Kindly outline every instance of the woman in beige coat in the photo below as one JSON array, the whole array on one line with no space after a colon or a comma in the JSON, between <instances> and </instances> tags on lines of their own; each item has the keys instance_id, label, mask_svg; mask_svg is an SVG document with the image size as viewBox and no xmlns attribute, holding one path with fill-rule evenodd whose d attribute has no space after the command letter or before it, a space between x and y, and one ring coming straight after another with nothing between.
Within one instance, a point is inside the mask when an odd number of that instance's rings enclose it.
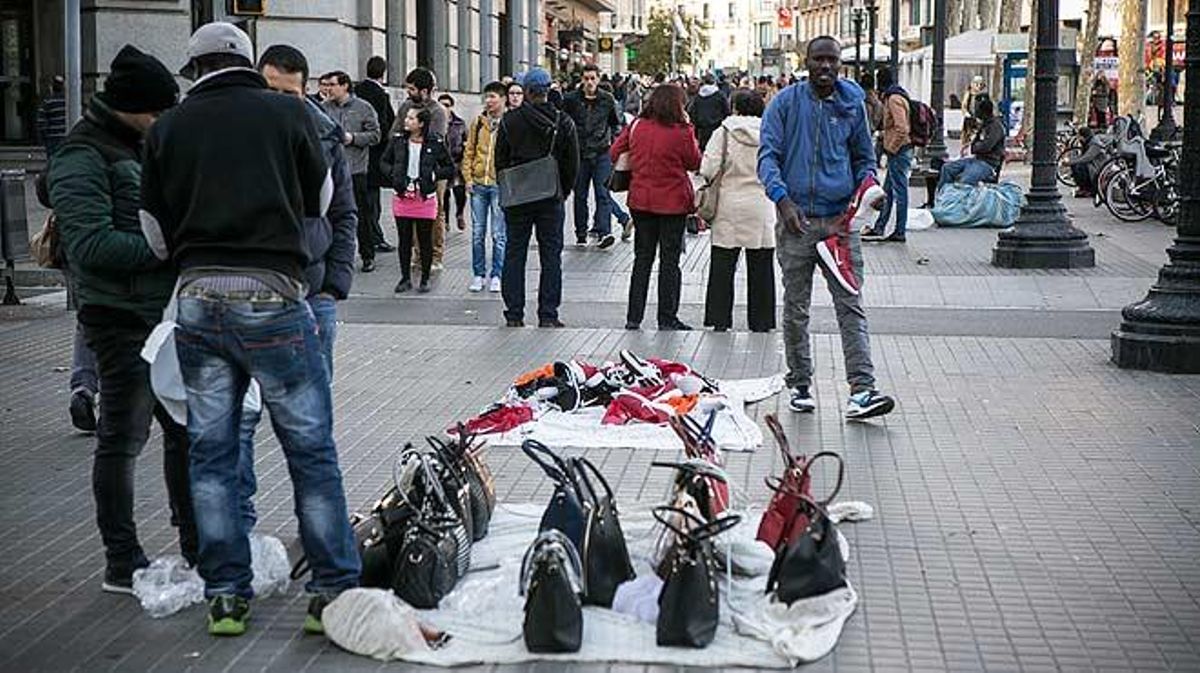
<instances>
[{"instance_id":1,"label":"woman in beige coat","mask_svg":"<svg viewBox=\"0 0 1200 673\"><path fill-rule=\"evenodd\" d=\"M774 229L776 218L775 210L757 177L757 157L760 141L760 124L765 105L760 94L749 90L738 90L732 98L733 112L713 134L704 154L700 170L701 178L719 192L716 215L711 223L711 260L706 295L704 324L722 333L732 327L734 280L741 248L746 250L748 291L748 326L752 332L767 332L775 327Z\"/></svg>"}]
</instances>

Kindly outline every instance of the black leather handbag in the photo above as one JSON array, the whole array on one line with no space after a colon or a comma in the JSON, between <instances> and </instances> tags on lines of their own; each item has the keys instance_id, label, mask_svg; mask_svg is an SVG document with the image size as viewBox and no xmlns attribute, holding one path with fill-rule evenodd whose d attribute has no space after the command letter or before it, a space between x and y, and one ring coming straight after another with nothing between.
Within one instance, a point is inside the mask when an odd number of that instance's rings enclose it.
<instances>
[{"instance_id":1,"label":"black leather handbag","mask_svg":"<svg viewBox=\"0 0 1200 673\"><path fill-rule=\"evenodd\" d=\"M434 608L466 572L470 561L470 539L464 523L444 489L430 456L420 454L408 447L398 459L394 469L394 479L398 496L414 513L405 528L393 560L392 590L411 605L421 609Z\"/></svg>"},{"instance_id":2,"label":"black leather handbag","mask_svg":"<svg viewBox=\"0 0 1200 673\"><path fill-rule=\"evenodd\" d=\"M393 576L393 559L397 555L402 537L414 514L413 510L400 499L397 489L393 487L373 505L367 514L353 512L349 517L361 563L360 586L375 588L390 588ZM307 556L302 556L291 570L291 579L298 580L310 571Z\"/></svg>"},{"instance_id":3,"label":"black leather handbag","mask_svg":"<svg viewBox=\"0 0 1200 673\"><path fill-rule=\"evenodd\" d=\"M549 653L562 653L577 652L581 647L583 618L580 596L583 581L580 560L572 542L557 530L550 530L540 534L527 551L522 564L520 592L525 598L523 633L526 646L530 652Z\"/></svg>"},{"instance_id":4,"label":"black leather handbag","mask_svg":"<svg viewBox=\"0 0 1200 673\"><path fill-rule=\"evenodd\" d=\"M738 515L728 515L714 521L706 522L685 510L673 507L658 507L653 510L654 517L675 534L676 538L664 565L666 575L659 599L659 613L656 625L656 641L659 646L670 646L704 648L714 639L719 622L720 595L714 554L711 539L737 525L741 521Z\"/></svg>"},{"instance_id":5,"label":"black leather handbag","mask_svg":"<svg viewBox=\"0 0 1200 673\"><path fill-rule=\"evenodd\" d=\"M823 594L846 585L845 574L845 564L837 539L836 527L829 518L825 509L806 497L800 506L809 508L809 524L806 530L793 541L778 550L768 578L767 593L774 591L778 600L789 605L795 601Z\"/></svg>"},{"instance_id":6,"label":"black leather handbag","mask_svg":"<svg viewBox=\"0 0 1200 673\"><path fill-rule=\"evenodd\" d=\"M556 110L554 125L549 149L545 155L537 159L501 170L497 174L497 184L499 188L499 199L501 207L506 208L528 204L549 199L562 199L562 192L558 162L554 153L562 113Z\"/></svg>"},{"instance_id":7,"label":"black leather handbag","mask_svg":"<svg viewBox=\"0 0 1200 673\"><path fill-rule=\"evenodd\" d=\"M474 435L468 434L464 425L459 423L456 439L448 443L436 437L427 438L434 450L442 461L458 472L469 487L471 531L472 541L477 542L485 537L496 505L496 496L494 478L483 456L483 443L476 444Z\"/></svg>"},{"instance_id":8,"label":"black leather handbag","mask_svg":"<svg viewBox=\"0 0 1200 673\"><path fill-rule=\"evenodd\" d=\"M561 531L575 546L578 551L583 549L583 539L587 515L580 497L573 467L543 444L535 440L525 440L522 444L522 450L537 464L555 484L555 489L540 521L539 532L554 529Z\"/></svg>"},{"instance_id":9,"label":"black leather handbag","mask_svg":"<svg viewBox=\"0 0 1200 673\"><path fill-rule=\"evenodd\" d=\"M585 603L611 608L617 587L636 576L630 558L621 526L614 496L610 486L598 469L587 458L580 457L570 459L580 488L580 496L585 512L585 527L580 555L583 563L585 582ZM597 482L603 488L602 493L595 488Z\"/></svg>"}]
</instances>

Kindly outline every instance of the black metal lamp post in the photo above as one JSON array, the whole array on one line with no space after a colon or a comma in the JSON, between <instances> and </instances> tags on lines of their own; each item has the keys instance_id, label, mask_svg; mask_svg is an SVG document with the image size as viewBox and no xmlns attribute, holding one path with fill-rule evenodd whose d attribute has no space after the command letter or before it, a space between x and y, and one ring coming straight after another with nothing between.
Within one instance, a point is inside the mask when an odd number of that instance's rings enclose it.
<instances>
[{"instance_id":1,"label":"black metal lamp post","mask_svg":"<svg viewBox=\"0 0 1200 673\"><path fill-rule=\"evenodd\" d=\"M1056 184L1055 140L1057 107L1057 60L1059 35L1058 2L1044 1L1038 3L1038 26L1035 67L1035 105L1032 185L1027 195L1027 202L1014 226L999 233L992 260L994 266L1005 268L1072 268L1091 267L1095 265L1094 250L1089 246L1086 234L1073 226L1068 217Z\"/></svg>"},{"instance_id":2,"label":"black metal lamp post","mask_svg":"<svg viewBox=\"0 0 1200 673\"><path fill-rule=\"evenodd\" d=\"M946 0L934 0L934 17L933 62L931 76L931 94L930 103L937 119L938 126L926 149L926 160L932 164L936 159L939 168L947 156L944 138L945 61L945 45L947 37L947 7ZM897 64L893 63L892 67L898 74Z\"/></svg>"},{"instance_id":3,"label":"black metal lamp post","mask_svg":"<svg viewBox=\"0 0 1200 673\"><path fill-rule=\"evenodd\" d=\"M861 48L863 15L863 8L859 6L855 6L852 10L855 40L855 53L854 70L856 83L861 81Z\"/></svg>"},{"instance_id":4,"label":"black metal lamp post","mask_svg":"<svg viewBox=\"0 0 1200 673\"><path fill-rule=\"evenodd\" d=\"M868 31L868 72L874 77L876 77L876 55L875 53L876 41L877 14L878 8L876 4L876 0L867 0L866 4Z\"/></svg>"},{"instance_id":5,"label":"black metal lamp post","mask_svg":"<svg viewBox=\"0 0 1200 673\"><path fill-rule=\"evenodd\" d=\"M889 65L898 78L899 49L900 41L900 2L897 0L892 0L891 5L890 19L891 23L891 40L889 58L890 58Z\"/></svg>"},{"instance_id":6,"label":"black metal lamp post","mask_svg":"<svg viewBox=\"0 0 1200 673\"><path fill-rule=\"evenodd\" d=\"M1160 122L1150 134L1151 139L1161 141L1175 139L1179 133L1179 128L1174 119L1173 112L1175 93L1172 81L1174 77L1173 56L1174 46L1173 37L1175 0L1167 0L1165 47L1166 55L1163 74L1164 80L1162 90L1162 105L1160 109Z\"/></svg>"},{"instance_id":7,"label":"black metal lamp post","mask_svg":"<svg viewBox=\"0 0 1200 673\"><path fill-rule=\"evenodd\" d=\"M1175 373L1200 373L1200 2L1192 1L1187 12L1185 73L1187 78L1184 106L1183 153L1178 176L1180 203L1177 213L1177 235L1167 252L1169 259L1145 299L1125 307L1122 312L1123 321L1111 337L1112 361L1120 367Z\"/></svg>"}]
</instances>

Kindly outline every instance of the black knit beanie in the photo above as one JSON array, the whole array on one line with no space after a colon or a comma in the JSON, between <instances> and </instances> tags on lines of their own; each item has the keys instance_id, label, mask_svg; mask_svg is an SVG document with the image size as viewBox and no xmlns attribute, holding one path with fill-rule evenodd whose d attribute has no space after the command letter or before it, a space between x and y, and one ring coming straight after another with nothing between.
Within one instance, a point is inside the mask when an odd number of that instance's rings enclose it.
<instances>
[{"instance_id":1,"label":"black knit beanie","mask_svg":"<svg viewBox=\"0 0 1200 673\"><path fill-rule=\"evenodd\" d=\"M113 110L129 113L159 112L174 106L178 100L179 89L174 77L160 61L130 45L125 45L111 63L111 71L104 84L104 91L98 95Z\"/></svg>"}]
</instances>

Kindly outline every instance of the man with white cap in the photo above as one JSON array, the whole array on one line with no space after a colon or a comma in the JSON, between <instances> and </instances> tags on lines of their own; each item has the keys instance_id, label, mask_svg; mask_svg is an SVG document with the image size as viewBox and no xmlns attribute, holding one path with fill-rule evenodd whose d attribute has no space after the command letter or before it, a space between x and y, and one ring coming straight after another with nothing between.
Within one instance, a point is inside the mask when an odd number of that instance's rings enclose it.
<instances>
[{"instance_id":1,"label":"man with white cap","mask_svg":"<svg viewBox=\"0 0 1200 673\"><path fill-rule=\"evenodd\" d=\"M340 592L359 584L360 563L350 526L332 429L330 385L313 314L304 300L308 257L304 219L323 215L333 189L316 128L301 99L272 92L253 66L253 48L247 35L229 23L210 23L197 30L190 39L184 73L195 80L184 103L162 117L147 139L143 175L142 229L156 254L179 266L177 349L188 398L188 432L192 445L190 478L199 535L199 570L209 602L208 629L212 635L244 634L252 595L249 542L241 522L237 474L241 401L251 379L256 380L288 462L303 548L313 570L305 631L321 633L321 611Z\"/></svg>"}]
</instances>

